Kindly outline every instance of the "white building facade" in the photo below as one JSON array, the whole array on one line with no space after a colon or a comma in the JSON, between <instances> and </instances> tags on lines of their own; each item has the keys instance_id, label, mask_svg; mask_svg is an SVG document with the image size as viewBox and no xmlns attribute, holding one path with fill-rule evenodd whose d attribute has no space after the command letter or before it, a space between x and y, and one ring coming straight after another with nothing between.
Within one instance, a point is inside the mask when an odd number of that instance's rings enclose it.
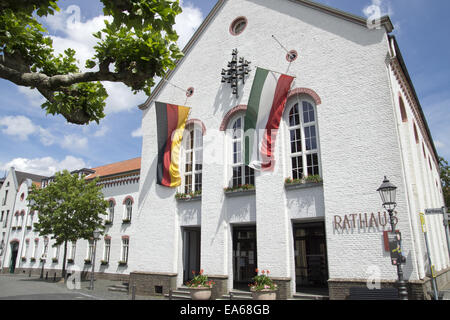
<instances>
[{"instance_id":1,"label":"white building facade","mask_svg":"<svg viewBox=\"0 0 450 320\"><path fill-rule=\"evenodd\" d=\"M136 223L131 228L133 240L130 244L130 283L136 284L138 292L152 294L180 286L191 277L191 272L202 269L217 283L212 296L217 297L233 289L245 288L255 274L255 269L268 270L280 287L278 298L290 298L293 294L313 288L326 288L331 299L345 299L351 286L365 286L368 279L375 277L385 286L393 286L398 274L384 245L384 231L390 231L389 220L376 191L386 175L398 188L396 213L397 225L403 236L402 247L407 260L403 267L411 298L425 298L429 283L426 253L418 214L428 208L439 208L444 205L440 183L437 155L423 114L394 38L390 34L393 28L389 18L383 17L379 28L369 29L365 20L309 1L229 0L218 2L185 48L185 56L143 106L143 138L141 179ZM259 173L246 168L242 161L243 145L241 131L256 66L295 76L277 135L274 173ZM183 184L176 190L156 185L157 146L155 101L192 107L182 144L180 165ZM449 259L442 218L427 217L432 241L432 259L442 284L448 282ZM239 80L237 94L233 94L230 84L221 82L221 70L227 68L233 48L238 50L238 57L251 62L252 69L244 84ZM287 178L296 179L304 175L316 182L298 185L285 182ZM280 43L288 50L295 50L296 54L290 60ZM193 197L179 197L183 193L193 193ZM192 88L186 95L180 88ZM251 187L238 188L244 184L255 185Z\"/></svg>"}]
</instances>

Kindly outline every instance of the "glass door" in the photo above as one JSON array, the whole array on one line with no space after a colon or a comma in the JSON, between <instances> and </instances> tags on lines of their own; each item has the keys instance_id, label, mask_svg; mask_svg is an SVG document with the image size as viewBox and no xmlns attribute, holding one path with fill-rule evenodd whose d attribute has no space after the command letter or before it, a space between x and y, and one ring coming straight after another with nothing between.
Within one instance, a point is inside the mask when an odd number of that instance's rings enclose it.
<instances>
[{"instance_id":1,"label":"glass door","mask_svg":"<svg viewBox=\"0 0 450 320\"><path fill-rule=\"evenodd\" d=\"M303 288L327 288L328 270L326 255L326 248L324 224L321 222L319 223L294 224L294 243L295 257L296 281L297 291L299 291Z\"/></svg>"},{"instance_id":2,"label":"glass door","mask_svg":"<svg viewBox=\"0 0 450 320\"><path fill-rule=\"evenodd\" d=\"M253 277L256 276L257 260L256 233L256 227L233 227L233 284L235 289L244 290L249 290L248 285L253 282Z\"/></svg>"},{"instance_id":3,"label":"glass door","mask_svg":"<svg viewBox=\"0 0 450 320\"><path fill-rule=\"evenodd\" d=\"M197 274L200 270L200 228L195 228L191 229L183 229L183 265L184 269L183 276L183 284L193 279L194 275L191 271L195 271Z\"/></svg>"}]
</instances>

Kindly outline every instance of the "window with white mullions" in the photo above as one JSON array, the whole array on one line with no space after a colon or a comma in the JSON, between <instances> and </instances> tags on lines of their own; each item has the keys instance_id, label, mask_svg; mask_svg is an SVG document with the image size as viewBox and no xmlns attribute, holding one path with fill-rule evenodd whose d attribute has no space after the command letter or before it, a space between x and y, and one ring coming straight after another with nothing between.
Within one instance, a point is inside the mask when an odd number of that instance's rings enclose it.
<instances>
[{"instance_id":1,"label":"window with white mullions","mask_svg":"<svg viewBox=\"0 0 450 320\"><path fill-rule=\"evenodd\" d=\"M103 260L107 262L109 262L110 256L111 240L109 239L105 239L104 242L104 251Z\"/></svg>"},{"instance_id":2,"label":"window with white mullions","mask_svg":"<svg viewBox=\"0 0 450 320\"><path fill-rule=\"evenodd\" d=\"M114 201L110 200L109 202L108 215L108 220L112 223L114 219L114 209L115 205Z\"/></svg>"},{"instance_id":3,"label":"window with white mullions","mask_svg":"<svg viewBox=\"0 0 450 320\"><path fill-rule=\"evenodd\" d=\"M317 124L315 108L309 101L303 100L292 101L290 108L288 105L288 118L286 122L289 130L290 157L290 161L293 179L301 179L308 176L321 175L319 161L319 151L317 133Z\"/></svg>"},{"instance_id":4,"label":"window with white mullions","mask_svg":"<svg viewBox=\"0 0 450 320\"><path fill-rule=\"evenodd\" d=\"M254 173L254 169L249 167L244 164L244 129L244 115L241 115L235 119L231 123L230 127L232 134L231 133L232 159L231 163L232 175L232 187L237 187L248 184L255 185Z\"/></svg>"},{"instance_id":5,"label":"window with white mullions","mask_svg":"<svg viewBox=\"0 0 450 320\"><path fill-rule=\"evenodd\" d=\"M203 156L203 134L202 130L192 125L187 129L183 138L184 143L183 144L184 163L183 174L183 187L185 193L190 193L202 190L202 178Z\"/></svg>"}]
</instances>

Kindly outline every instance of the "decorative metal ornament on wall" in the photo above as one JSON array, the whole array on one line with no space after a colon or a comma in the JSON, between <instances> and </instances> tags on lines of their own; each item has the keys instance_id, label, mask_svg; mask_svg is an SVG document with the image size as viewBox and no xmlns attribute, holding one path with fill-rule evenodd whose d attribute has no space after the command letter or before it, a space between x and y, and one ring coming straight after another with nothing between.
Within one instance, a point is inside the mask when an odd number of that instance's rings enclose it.
<instances>
[{"instance_id":1,"label":"decorative metal ornament on wall","mask_svg":"<svg viewBox=\"0 0 450 320\"><path fill-rule=\"evenodd\" d=\"M238 92L238 86L239 80L242 80L242 84L245 84L245 77L249 74L250 70L249 66L251 62L244 59L244 57L240 57L238 62L238 50L233 48L232 54L232 58L231 62L228 62L228 69L222 69L221 75L222 75L221 83L231 83L232 93L239 97Z\"/></svg>"}]
</instances>

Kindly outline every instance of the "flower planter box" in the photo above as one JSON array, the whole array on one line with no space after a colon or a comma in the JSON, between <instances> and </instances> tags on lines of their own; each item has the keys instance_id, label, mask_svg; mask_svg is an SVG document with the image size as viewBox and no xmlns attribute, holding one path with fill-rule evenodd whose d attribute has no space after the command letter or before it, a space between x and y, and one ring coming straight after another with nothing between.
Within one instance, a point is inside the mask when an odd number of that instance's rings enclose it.
<instances>
[{"instance_id":1,"label":"flower planter box","mask_svg":"<svg viewBox=\"0 0 450 320\"><path fill-rule=\"evenodd\" d=\"M193 196L183 197L179 197L175 199L178 201L184 202L195 201L200 201L202 197L200 196L202 195L197 195L199 196Z\"/></svg>"},{"instance_id":2,"label":"flower planter box","mask_svg":"<svg viewBox=\"0 0 450 320\"><path fill-rule=\"evenodd\" d=\"M26 262L26 257L22 257L21 260L22 262Z\"/></svg>"},{"instance_id":3,"label":"flower planter box","mask_svg":"<svg viewBox=\"0 0 450 320\"><path fill-rule=\"evenodd\" d=\"M73 264L74 262L74 260L72 259L68 259L67 262L69 264Z\"/></svg>"},{"instance_id":4,"label":"flower planter box","mask_svg":"<svg viewBox=\"0 0 450 320\"><path fill-rule=\"evenodd\" d=\"M91 260L89 259L85 259L84 262L84 264L91 264Z\"/></svg>"},{"instance_id":5,"label":"flower planter box","mask_svg":"<svg viewBox=\"0 0 450 320\"><path fill-rule=\"evenodd\" d=\"M127 224L131 223L131 220L129 219L123 219L122 222L123 224Z\"/></svg>"},{"instance_id":6,"label":"flower planter box","mask_svg":"<svg viewBox=\"0 0 450 320\"><path fill-rule=\"evenodd\" d=\"M307 183L285 183L285 189L288 190L304 189L317 187L322 186L323 186L323 182L309 182Z\"/></svg>"},{"instance_id":7,"label":"flower planter box","mask_svg":"<svg viewBox=\"0 0 450 320\"><path fill-rule=\"evenodd\" d=\"M17 226L17 230L21 230L22 228L20 225L18 228Z\"/></svg>"},{"instance_id":8,"label":"flower planter box","mask_svg":"<svg viewBox=\"0 0 450 320\"><path fill-rule=\"evenodd\" d=\"M35 262L36 260L36 258L30 258L30 262Z\"/></svg>"},{"instance_id":9,"label":"flower planter box","mask_svg":"<svg viewBox=\"0 0 450 320\"><path fill-rule=\"evenodd\" d=\"M101 260L100 263L102 265L107 265L110 263L107 261Z\"/></svg>"},{"instance_id":10,"label":"flower planter box","mask_svg":"<svg viewBox=\"0 0 450 320\"><path fill-rule=\"evenodd\" d=\"M252 291L252 294L253 300L276 300L276 290L263 290L259 291Z\"/></svg>"},{"instance_id":11,"label":"flower planter box","mask_svg":"<svg viewBox=\"0 0 450 320\"><path fill-rule=\"evenodd\" d=\"M118 262L119 266L126 266L127 264L127 262L125 261L120 261Z\"/></svg>"},{"instance_id":12,"label":"flower planter box","mask_svg":"<svg viewBox=\"0 0 450 320\"><path fill-rule=\"evenodd\" d=\"M16 227L11 227L11 230L16 230Z\"/></svg>"},{"instance_id":13,"label":"flower planter box","mask_svg":"<svg viewBox=\"0 0 450 320\"><path fill-rule=\"evenodd\" d=\"M31 226L27 226L26 228L27 230L31 230L33 228Z\"/></svg>"},{"instance_id":14,"label":"flower planter box","mask_svg":"<svg viewBox=\"0 0 450 320\"><path fill-rule=\"evenodd\" d=\"M105 226L107 226L112 225L112 221L108 220L105 220L104 224L105 222Z\"/></svg>"},{"instance_id":15,"label":"flower planter box","mask_svg":"<svg viewBox=\"0 0 450 320\"><path fill-rule=\"evenodd\" d=\"M224 188L224 192L226 197L236 197L240 196L253 195L256 193L255 188L255 186L253 185L247 184L249 185L244 185L236 187L230 187Z\"/></svg>"},{"instance_id":16,"label":"flower planter box","mask_svg":"<svg viewBox=\"0 0 450 320\"><path fill-rule=\"evenodd\" d=\"M190 292L190 295L192 300L210 300L211 296L211 288L207 287L200 287L194 288L196 287L191 287L189 288Z\"/></svg>"},{"instance_id":17,"label":"flower planter box","mask_svg":"<svg viewBox=\"0 0 450 320\"><path fill-rule=\"evenodd\" d=\"M58 259L53 258L52 261L52 263L58 263Z\"/></svg>"}]
</instances>

